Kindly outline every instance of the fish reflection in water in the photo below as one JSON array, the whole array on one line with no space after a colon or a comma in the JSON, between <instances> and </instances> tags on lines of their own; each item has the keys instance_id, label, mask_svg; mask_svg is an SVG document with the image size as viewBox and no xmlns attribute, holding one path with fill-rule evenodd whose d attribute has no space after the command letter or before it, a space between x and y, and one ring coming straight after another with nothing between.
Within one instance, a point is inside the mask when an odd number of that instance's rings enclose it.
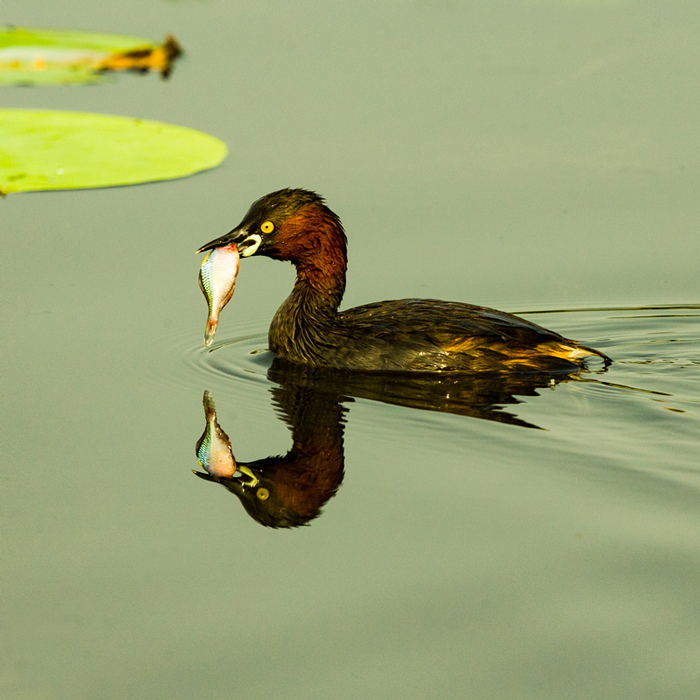
<instances>
[{"instance_id":1,"label":"fish reflection in water","mask_svg":"<svg viewBox=\"0 0 700 700\"><path fill-rule=\"evenodd\" d=\"M214 402L209 391L204 391L203 401L206 423L205 429L196 446L196 452L199 463L209 474L215 477L233 477L239 474L236 468L235 458L233 457L230 439L218 424Z\"/></svg>"},{"instance_id":2,"label":"fish reflection in water","mask_svg":"<svg viewBox=\"0 0 700 700\"><path fill-rule=\"evenodd\" d=\"M371 399L402 406L453 413L535 429L539 428L504 410L502 406L520 404L519 396L538 396L538 389L553 387L559 383L577 379L578 374L523 374L442 376L347 373L306 368L274 360L267 377L277 385L270 389L275 407L292 432L292 447L286 455L268 457L250 462L235 462L227 435L217 426L216 415L207 415L207 431L213 424L226 441L234 468L228 474L211 468L200 456L200 462L207 472L195 472L199 477L222 485L237 496L250 516L263 525L277 528L304 525L318 516L323 506L336 492L344 477L344 452L343 441L346 406L354 397ZM205 412L209 394L205 391ZM222 447L217 447L222 454L227 451Z\"/></svg>"}]
</instances>

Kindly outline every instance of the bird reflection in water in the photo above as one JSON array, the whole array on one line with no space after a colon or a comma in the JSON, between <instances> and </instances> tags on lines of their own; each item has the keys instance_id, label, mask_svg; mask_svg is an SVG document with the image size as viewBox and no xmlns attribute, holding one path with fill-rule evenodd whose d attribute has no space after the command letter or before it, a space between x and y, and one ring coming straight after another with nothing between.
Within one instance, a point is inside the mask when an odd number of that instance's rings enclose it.
<instances>
[{"instance_id":1,"label":"bird reflection in water","mask_svg":"<svg viewBox=\"0 0 700 700\"><path fill-rule=\"evenodd\" d=\"M250 516L265 526L277 528L301 526L318 516L324 503L334 495L344 476L344 459L343 440L345 408L340 397L336 394L293 385L272 387L273 401L292 431L293 445L285 456L273 456L249 462L234 461L234 469L229 476L212 469L216 459L202 460L200 447L210 429L210 420L198 444L198 457L205 472L194 471L201 478L221 484L237 496ZM219 435L227 435L219 428L215 413L214 420ZM205 412L209 393L205 391ZM225 454L225 449L221 446L220 453Z\"/></svg>"},{"instance_id":2,"label":"bird reflection in water","mask_svg":"<svg viewBox=\"0 0 700 700\"><path fill-rule=\"evenodd\" d=\"M313 369L285 363L276 359L268 372L268 378L277 385L271 388L273 403L292 434L292 446L286 455L268 457L250 462L236 461L228 437L218 424L211 395L205 391L204 402L207 426L197 445L197 455L204 472L193 472L203 479L221 484L237 496L250 516L263 525L275 528L289 528L307 524L319 515L324 504L336 493L344 474L344 452L343 441L346 405L355 398L370 399L401 406L451 413L537 429L536 425L526 422L503 408L521 403L520 397L538 395L538 390L578 378L578 372L567 374L530 373L514 374L435 375L363 373Z\"/></svg>"}]
</instances>

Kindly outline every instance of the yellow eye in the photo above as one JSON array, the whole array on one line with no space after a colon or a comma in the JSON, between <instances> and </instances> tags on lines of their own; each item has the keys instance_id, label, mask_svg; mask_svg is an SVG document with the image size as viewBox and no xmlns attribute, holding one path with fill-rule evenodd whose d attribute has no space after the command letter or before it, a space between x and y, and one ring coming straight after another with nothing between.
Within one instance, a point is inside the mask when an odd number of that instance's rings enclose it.
<instances>
[{"instance_id":1,"label":"yellow eye","mask_svg":"<svg viewBox=\"0 0 700 700\"><path fill-rule=\"evenodd\" d=\"M257 497L262 501L266 501L269 496L269 492L266 488L261 488L256 491L256 492Z\"/></svg>"},{"instance_id":2,"label":"yellow eye","mask_svg":"<svg viewBox=\"0 0 700 700\"><path fill-rule=\"evenodd\" d=\"M264 233L270 233L274 230L274 226L273 222L272 222L268 220L268 221L263 222L260 228L260 230Z\"/></svg>"}]
</instances>

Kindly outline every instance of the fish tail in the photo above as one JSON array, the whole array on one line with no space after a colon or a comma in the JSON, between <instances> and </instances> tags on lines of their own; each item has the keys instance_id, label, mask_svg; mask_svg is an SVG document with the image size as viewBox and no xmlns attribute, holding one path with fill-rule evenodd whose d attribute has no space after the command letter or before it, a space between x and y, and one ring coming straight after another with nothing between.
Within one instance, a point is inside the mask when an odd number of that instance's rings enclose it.
<instances>
[{"instance_id":1,"label":"fish tail","mask_svg":"<svg viewBox=\"0 0 700 700\"><path fill-rule=\"evenodd\" d=\"M212 396L208 390L205 390L203 396L203 403L205 415L207 421L216 420L216 411L214 402Z\"/></svg>"},{"instance_id":2,"label":"fish tail","mask_svg":"<svg viewBox=\"0 0 700 700\"><path fill-rule=\"evenodd\" d=\"M205 347L209 347L213 342L216 332L218 325L218 318L216 317L210 316L207 322L207 325L205 330L204 339Z\"/></svg>"}]
</instances>

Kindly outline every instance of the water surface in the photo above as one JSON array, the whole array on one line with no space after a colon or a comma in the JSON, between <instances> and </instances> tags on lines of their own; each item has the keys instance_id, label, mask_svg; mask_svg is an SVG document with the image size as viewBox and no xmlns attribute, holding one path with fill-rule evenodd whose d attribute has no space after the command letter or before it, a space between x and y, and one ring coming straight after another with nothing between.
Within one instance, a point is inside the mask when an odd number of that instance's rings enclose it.
<instances>
[{"instance_id":1,"label":"water surface","mask_svg":"<svg viewBox=\"0 0 700 700\"><path fill-rule=\"evenodd\" d=\"M10 698L418 698L697 698L700 681L698 398L700 345L698 100L694 88L700 8L690 2L295 2L120 2L87 12L72 3L5 0L2 14L8 23L177 37L187 52L170 81L126 76L99 88L3 89L2 106L98 111L168 121L205 130L228 142L232 156L220 169L181 181L107 190L8 196L0 204L2 255L2 572L0 696ZM207 307L197 287L197 247L235 226L253 200L284 185L321 191L347 227L350 257L346 305L414 296L461 300L514 312L610 354L615 363L521 392L481 387L472 411L428 410L392 400L406 388L388 387L381 401L365 386L301 386L332 436L342 431L342 482L307 528L273 529L261 526L225 488L195 478L195 444L203 429L202 393L210 390L236 458L246 463L287 453L294 443L278 395L287 390L264 349L267 324L292 285L292 268L267 260L245 260L211 353L201 349ZM469 403L443 384L442 409Z\"/></svg>"}]
</instances>

